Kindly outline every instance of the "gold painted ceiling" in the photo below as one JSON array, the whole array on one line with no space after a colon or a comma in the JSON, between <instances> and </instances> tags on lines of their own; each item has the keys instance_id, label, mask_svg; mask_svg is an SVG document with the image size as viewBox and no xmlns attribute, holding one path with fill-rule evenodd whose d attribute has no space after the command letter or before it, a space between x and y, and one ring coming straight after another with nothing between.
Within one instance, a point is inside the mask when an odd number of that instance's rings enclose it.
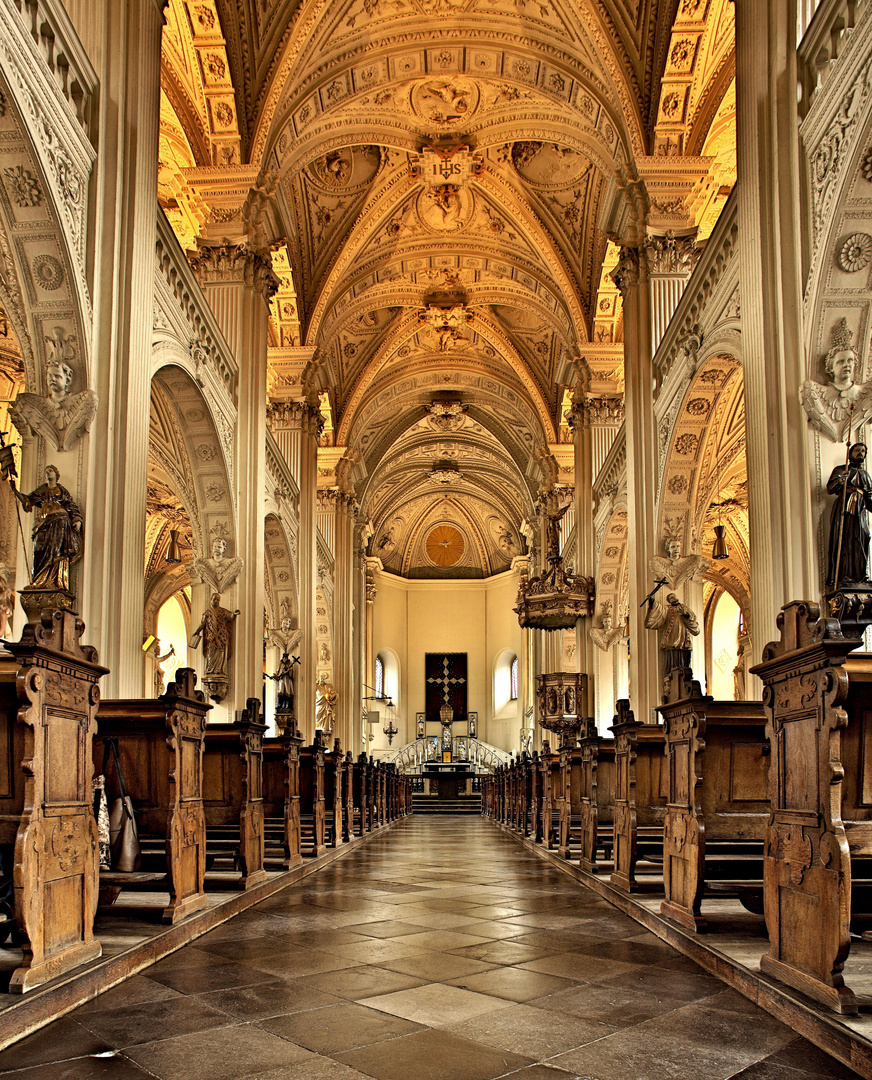
<instances>
[{"instance_id":1,"label":"gold painted ceiling","mask_svg":"<svg viewBox=\"0 0 872 1080\"><path fill-rule=\"evenodd\" d=\"M245 194L255 187L267 208L257 227L272 246L281 288L272 308L271 375L327 397L332 425L329 441L353 460L356 495L373 528L372 552L397 574L481 576L501 571L523 550L541 485L572 482L559 448L566 393L578 384L581 364L621 383L613 355L622 339L621 300L608 274L617 257L613 239L634 240L642 230L709 233L735 179L733 6L724 0L170 0L164 44L160 198L183 246L192 247L198 234L240 221ZM427 537L440 527L457 532L461 552L448 568L428 556ZM597 359L595 345L613 349Z\"/></svg>"}]
</instances>

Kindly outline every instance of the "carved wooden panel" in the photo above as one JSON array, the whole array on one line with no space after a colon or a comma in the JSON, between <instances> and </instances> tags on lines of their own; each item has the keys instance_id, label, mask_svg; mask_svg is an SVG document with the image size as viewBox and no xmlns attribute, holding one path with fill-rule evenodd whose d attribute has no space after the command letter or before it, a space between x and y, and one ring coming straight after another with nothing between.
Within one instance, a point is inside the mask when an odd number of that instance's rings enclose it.
<instances>
[{"instance_id":1,"label":"carved wooden panel","mask_svg":"<svg viewBox=\"0 0 872 1080\"><path fill-rule=\"evenodd\" d=\"M91 761L99 692L97 683L106 670L98 666L95 649L79 644L85 626L71 611L44 612L40 624L28 623L19 642L8 645L18 668L15 685L11 680L11 664L0 662L0 691L5 732L3 739L4 796L1 808L7 823L5 833L18 813L13 879L15 914L22 940L23 962L12 974L9 991L20 994L101 955L101 947L91 933L97 900L98 857L96 825L92 810Z\"/></svg>"}]
</instances>

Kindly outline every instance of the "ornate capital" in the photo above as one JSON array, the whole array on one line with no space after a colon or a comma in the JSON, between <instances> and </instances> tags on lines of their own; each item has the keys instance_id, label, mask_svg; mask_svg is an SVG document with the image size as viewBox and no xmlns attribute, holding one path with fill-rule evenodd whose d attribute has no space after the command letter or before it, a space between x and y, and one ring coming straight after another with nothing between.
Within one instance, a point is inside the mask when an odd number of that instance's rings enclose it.
<instances>
[{"instance_id":1,"label":"ornate capital","mask_svg":"<svg viewBox=\"0 0 872 1080\"><path fill-rule=\"evenodd\" d=\"M300 428L315 436L319 436L324 425L324 419L318 408L304 401L284 400L277 400L267 403L267 423L271 431L275 432L282 429Z\"/></svg>"},{"instance_id":2,"label":"ornate capital","mask_svg":"<svg viewBox=\"0 0 872 1080\"><path fill-rule=\"evenodd\" d=\"M622 397L585 397L575 403L567 416L568 426L573 429L601 425L617 425L623 422L625 415L625 405Z\"/></svg>"},{"instance_id":3,"label":"ornate capital","mask_svg":"<svg viewBox=\"0 0 872 1080\"><path fill-rule=\"evenodd\" d=\"M197 252L189 254L189 262L201 285L223 282L239 282L256 289L268 303L278 290L280 282L272 267L271 257L268 250L258 251L251 249L246 241L236 243L226 240L219 244L208 244L199 239Z\"/></svg>"},{"instance_id":4,"label":"ornate capital","mask_svg":"<svg viewBox=\"0 0 872 1080\"><path fill-rule=\"evenodd\" d=\"M700 256L702 250L697 247L696 238L692 235L676 236L668 232L665 236L651 236L645 242L645 250L648 261L649 269L652 274L674 275L679 274L690 275Z\"/></svg>"}]
</instances>

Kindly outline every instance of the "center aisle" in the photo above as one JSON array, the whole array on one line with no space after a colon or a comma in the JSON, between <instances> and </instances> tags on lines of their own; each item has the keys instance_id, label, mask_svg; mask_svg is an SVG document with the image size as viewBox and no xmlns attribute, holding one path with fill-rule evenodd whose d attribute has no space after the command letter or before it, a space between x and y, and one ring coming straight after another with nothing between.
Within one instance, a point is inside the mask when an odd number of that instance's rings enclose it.
<instances>
[{"instance_id":1,"label":"center aisle","mask_svg":"<svg viewBox=\"0 0 872 1080\"><path fill-rule=\"evenodd\" d=\"M0 1075L13 1070L23 1080L137 1080L148 1076L166 1080L486 1080L507 1075L536 1080L824 1080L852 1080L855 1075L586 890L480 818L408 818L350 855L252 909L0 1055Z\"/></svg>"}]
</instances>

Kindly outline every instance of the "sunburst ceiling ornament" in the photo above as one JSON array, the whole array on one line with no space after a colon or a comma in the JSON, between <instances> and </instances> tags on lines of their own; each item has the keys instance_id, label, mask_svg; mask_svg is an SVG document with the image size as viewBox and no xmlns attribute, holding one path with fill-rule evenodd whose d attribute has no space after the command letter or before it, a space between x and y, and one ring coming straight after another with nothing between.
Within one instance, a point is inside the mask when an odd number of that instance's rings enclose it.
<instances>
[{"instance_id":1,"label":"sunburst ceiling ornament","mask_svg":"<svg viewBox=\"0 0 872 1080\"><path fill-rule=\"evenodd\" d=\"M433 529L428 536L425 543L425 549L428 556L435 565L445 568L456 565L465 551L465 543L462 535L457 529L449 525L440 525Z\"/></svg>"}]
</instances>

